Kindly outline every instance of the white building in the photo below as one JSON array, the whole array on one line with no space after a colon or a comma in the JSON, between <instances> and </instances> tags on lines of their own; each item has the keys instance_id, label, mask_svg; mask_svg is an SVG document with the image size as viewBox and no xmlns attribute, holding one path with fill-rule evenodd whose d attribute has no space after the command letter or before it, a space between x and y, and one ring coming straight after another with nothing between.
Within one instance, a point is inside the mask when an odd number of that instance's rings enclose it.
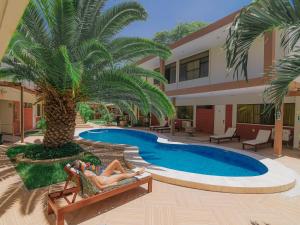
<instances>
[{"instance_id":1,"label":"white building","mask_svg":"<svg viewBox=\"0 0 300 225\"><path fill-rule=\"evenodd\" d=\"M269 33L255 41L250 50L248 65L248 75L249 81L247 82L240 78L240 80L233 79L232 74L228 74L226 68L226 59L224 46L230 25L238 12L236 12L221 19L187 36L171 45L172 56L166 62L162 61L157 57L145 58L138 63L141 67L153 70L160 70L168 80L168 84L164 88L165 92L173 101L177 109L177 113L178 121L186 120L190 120L196 129L202 132L218 134L224 133L227 127L236 127L239 135L243 138L249 139L255 138L259 129L270 129L274 128L275 120L274 116L266 118L261 115L263 108L263 92L267 86L270 78L264 74L264 71L271 66L273 62L283 56L284 52L280 47L280 43L279 32ZM291 144L297 149L299 145L300 123L299 119L300 111L300 99L297 92L291 92L285 100L283 119L283 128L291 130Z\"/></svg>"}]
</instances>

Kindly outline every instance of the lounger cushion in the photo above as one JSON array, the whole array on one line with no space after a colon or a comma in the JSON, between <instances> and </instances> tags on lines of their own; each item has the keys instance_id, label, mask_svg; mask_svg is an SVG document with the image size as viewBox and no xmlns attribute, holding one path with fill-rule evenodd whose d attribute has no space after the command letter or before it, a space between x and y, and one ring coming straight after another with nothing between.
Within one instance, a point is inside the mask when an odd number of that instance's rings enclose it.
<instances>
[{"instance_id":1,"label":"lounger cushion","mask_svg":"<svg viewBox=\"0 0 300 225\"><path fill-rule=\"evenodd\" d=\"M243 144L254 145L266 143L267 142L262 142L258 140L251 140L247 141L244 141Z\"/></svg>"},{"instance_id":2,"label":"lounger cushion","mask_svg":"<svg viewBox=\"0 0 300 225\"><path fill-rule=\"evenodd\" d=\"M269 140L271 133L271 131L269 130L259 130L258 134L257 135L256 139L247 141L244 141L243 144L254 145L267 143Z\"/></svg>"},{"instance_id":3,"label":"lounger cushion","mask_svg":"<svg viewBox=\"0 0 300 225\"><path fill-rule=\"evenodd\" d=\"M237 128L228 128L225 134L219 135L214 135L209 137L211 138L218 139L227 138L231 138L235 135L236 129Z\"/></svg>"},{"instance_id":4,"label":"lounger cushion","mask_svg":"<svg viewBox=\"0 0 300 225\"><path fill-rule=\"evenodd\" d=\"M256 140L262 143L264 143L268 142L271 134L271 130L259 130L258 134L257 135Z\"/></svg>"},{"instance_id":5,"label":"lounger cushion","mask_svg":"<svg viewBox=\"0 0 300 225\"><path fill-rule=\"evenodd\" d=\"M228 128L225 134L227 136L233 137L234 136L236 132L236 128L229 127L231 128Z\"/></svg>"}]
</instances>

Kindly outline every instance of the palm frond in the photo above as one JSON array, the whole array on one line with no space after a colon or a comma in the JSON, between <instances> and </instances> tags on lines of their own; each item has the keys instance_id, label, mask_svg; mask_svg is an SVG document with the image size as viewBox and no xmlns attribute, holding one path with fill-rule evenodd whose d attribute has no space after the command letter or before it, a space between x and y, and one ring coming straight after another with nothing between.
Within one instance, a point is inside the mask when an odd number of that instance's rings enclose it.
<instances>
[{"instance_id":1,"label":"palm frond","mask_svg":"<svg viewBox=\"0 0 300 225\"><path fill-rule=\"evenodd\" d=\"M111 7L111 8L104 12L98 17L94 27L95 27L95 35L99 40L104 41L112 38L116 34L118 33L129 24L135 21L141 20L145 20L147 16L145 9L137 2L133 1L129 2L124 2L117 5Z\"/></svg>"},{"instance_id":2,"label":"palm frond","mask_svg":"<svg viewBox=\"0 0 300 225\"><path fill-rule=\"evenodd\" d=\"M112 103L117 105L133 117L133 107L139 108L145 116L151 110L160 118L175 112L168 98L157 88L146 82L146 78L153 78L163 83L167 80L159 73L143 69L131 64L138 58L153 55L165 59L171 55L170 50L165 46L143 38L115 38L115 35L132 22L145 19L147 14L143 7L135 1L124 2L113 6L107 10L103 7L108 0L32 0L10 44L6 55L3 61L6 66L0 68L0 77L10 77L18 81L29 80L34 82L45 100L50 97L63 106L62 96L68 95L74 102L89 101ZM162 109L159 107L167 107Z\"/></svg>"},{"instance_id":3,"label":"palm frond","mask_svg":"<svg viewBox=\"0 0 300 225\"><path fill-rule=\"evenodd\" d=\"M80 64L75 65L71 62L71 58L69 56L67 48L65 46L61 46L60 48L60 52L62 55L64 60L65 68L66 66L65 71L66 71L65 76L69 76L66 78L70 78L72 84L73 90L78 88L80 84L81 80L81 76L82 70L81 72ZM65 83L64 86L64 87L68 87ZM66 79L64 79L64 82L66 82Z\"/></svg>"},{"instance_id":4,"label":"palm frond","mask_svg":"<svg viewBox=\"0 0 300 225\"><path fill-rule=\"evenodd\" d=\"M147 39L141 38L118 38L114 40L113 40L110 45L113 57L115 61L122 62L133 62L137 59L142 57L153 56L158 56L163 59L167 59L171 54L170 49L167 47L163 45L153 41Z\"/></svg>"},{"instance_id":5,"label":"palm frond","mask_svg":"<svg viewBox=\"0 0 300 225\"><path fill-rule=\"evenodd\" d=\"M75 1L75 6L77 9L77 28L78 26L77 32L77 36L76 40L79 42L81 41L88 40L90 37L95 28L94 26L98 16L101 10L104 6L107 0L77 0L79 1Z\"/></svg>"},{"instance_id":6,"label":"palm frond","mask_svg":"<svg viewBox=\"0 0 300 225\"><path fill-rule=\"evenodd\" d=\"M135 76L145 78L152 78L161 82L162 83L166 83L167 81L165 77L160 73L155 71L151 71L143 68L132 65L128 65L121 68L120 67L120 71L128 76Z\"/></svg>"},{"instance_id":7,"label":"palm frond","mask_svg":"<svg viewBox=\"0 0 300 225\"><path fill-rule=\"evenodd\" d=\"M29 4L24 13L19 29L26 34L25 35L25 36L29 36L34 42L40 43L46 46L51 46L52 44L51 33L49 29L50 26L44 15L42 9L41 11L40 2L42 5L42 2L35 0L29 2Z\"/></svg>"},{"instance_id":8,"label":"palm frond","mask_svg":"<svg viewBox=\"0 0 300 225\"><path fill-rule=\"evenodd\" d=\"M230 28L228 36L225 44L227 63L227 67L229 70L233 69L233 74L235 78L239 78L242 74L247 80L248 76L247 72L248 58L248 52L254 41L268 31L275 29L279 29L283 30L285 34L281 42L282 46L286 48L289 47L289 50L294 49L296 41L299 36L299 29L298 29L300 22L299 10L296 4L299 4L298 0L293 1L287 0L257 0L250 4L248 7L244 8L236 18Z\"/></svg>"},{"instance_id":9,"label":"palm frond","mask_svg":"<svg viewBox=\"0 0 300 225\"><path fill-rule=\"evenodd\" d=\"M277 65L273 68L272 73L274 75L275 79L271 81L271 83L270 87L266 89L265 94L265 101L267 102L271 102L274 106L276 110L280 109L281 106L284 100L284 97L288 94L290 85L296 78L300 76L300 49L296 49L294 52L287 56L279 60Z\"/></svg>"},{"instance_id":10,"label":"palm frond","mask_svg":"<svg viewBox=\"0 0 300 225\"><path fill-rule=\"evenodd\" d=\"M63 45L70 46L73 44L74 36L77 32L76 27L76 16L75 12L76 12L74 7L73 0L55 0L54 10L55 24L53 29L54 35L53 39L57 47L58 46Z\"/></svg>"}]
</instances>

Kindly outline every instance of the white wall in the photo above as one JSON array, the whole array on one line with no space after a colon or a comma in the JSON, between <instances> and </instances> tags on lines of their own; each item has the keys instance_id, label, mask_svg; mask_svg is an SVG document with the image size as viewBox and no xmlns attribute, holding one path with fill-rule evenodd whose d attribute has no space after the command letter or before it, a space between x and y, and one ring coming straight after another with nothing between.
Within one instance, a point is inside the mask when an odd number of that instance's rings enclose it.
<instances>
[{"instance_id":1,"label":"white wall","mask_svg":"<svg viewBox=\"0 0 300 225\"><path fill-rule=\"evenodd\" d=\"M13 103L9 101L0 100L0 132L8 133L12 133L13 112Z\"/></svg>"},{"instance_id":2,"label":"white wall","mask_svg":"<svg viewBox=\"0 0 300 225\"><path fill-rule=\"evenodd\" d=\"M209 76L207 77L191 80L179 82L179 72L180 70L179 65L181 58L176 61L177 63L176 67L177 69L177 83L171 84L166 85L166 91L174 90L183 88L187 88L200 86L204 86L212 84L216 84L221 83L230 82L234 81L232 73L228 73L226 66L226 53L223 47L223 43L215 47L209 49ZM258 38L252 46L249 52L248 69L248 78L251 79L263 76L264 66L264 38ZM153 69L157 68L157 64L153 62L146 63L141 67L148 69ZM200 51L196 52L196 54L203 52L202 48ZM195 53L194 51L193 54L187 55L186 57L194 55ZM242 77L239 78L242 79Z\"/></svg>"},{"instance_id":3,"label":"white wall","mask_svg":"<svg viewBox=\"0 0 300 225\"><path fill-rule=\"evenodd\" d=\"M14 88L8 87L1 87L0 85L0 100L18 101L20 101L20 90ZM24 91L24 102L33 103L35 103L37 99L35 95L36 94L27 93L29 92Z\"/></svg>"},{"instance_id":4,"label":"white wall","mask_svg":"<svg viewBox=\"0 0 300 225\"><path fill-rule=\"evenodd\" d=\"M218 135L223 134L224 134L225 130L225 122L226 106L224 105L215 105L214 110L214 134Z\"/></svg>"},{"instance_id":5,"label":"white wall","mask_svg":"<svg viewBox=\"0 0 300 225\"><path fill-rule=\"evenodd\" d=\"M237 104L264 104L263 95L262 91L261 93L254 93L242 94L244 93L237 94L227 95L229 94L217 95L210 95L208 94L202 97L201 96L197 97L188 97L186 98L176 97L176 106L198 105L216 105ZM294 103L295 101L295 97L289 97L285 98L285 103Z\"/></svg>"}]
</instances>

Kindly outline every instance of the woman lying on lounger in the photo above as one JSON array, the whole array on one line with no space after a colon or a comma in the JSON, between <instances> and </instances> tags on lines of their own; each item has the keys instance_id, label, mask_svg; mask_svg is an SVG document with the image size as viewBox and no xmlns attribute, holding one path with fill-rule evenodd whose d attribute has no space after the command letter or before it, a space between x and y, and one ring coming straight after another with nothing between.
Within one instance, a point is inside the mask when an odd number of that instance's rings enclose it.
<instances>
[{"instance_id":1,"label":"woman lying on lounger","mask_svg":"<svg viewBox=\"0 0 300 225\"><path fill-rule=\"evenodd\" d=\"M103 171L101 171L100 175L96 175L94 172L85 169L87 164L79 160L76 160L73 165L76 168L81 170L88 179L96 185L99 189L103 189L110 186L116 185L119 181L139 175L143 173L145 169L143 168L135 172L130 173L126 172L119 161L117 160L112 161Z\"/></svg>"}]
</instances>

